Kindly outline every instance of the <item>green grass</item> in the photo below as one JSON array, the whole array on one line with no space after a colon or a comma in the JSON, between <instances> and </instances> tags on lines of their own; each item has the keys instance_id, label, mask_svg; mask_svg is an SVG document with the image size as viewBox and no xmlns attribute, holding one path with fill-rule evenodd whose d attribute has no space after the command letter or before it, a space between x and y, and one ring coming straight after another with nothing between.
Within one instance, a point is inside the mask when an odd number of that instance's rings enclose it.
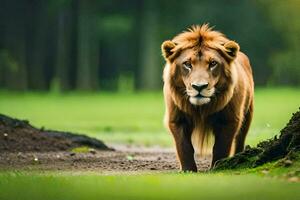
<instances>
[{"instance_id":1,"label":"green grass","mask_svg":"<svg viewBox=\"0 0 300 200\"><path fill-rule=\"evenodd\" d=\"M0 174L0 199L6 200L11 199L16 200L20 199L25 200L36 200L40 199L47 200L53 199L58 200L66 200L70 199L75 200L84 199L88 200L99 199L107 199L111 200L116 199L170 199L174 200L179 199L228 199L232 200L255 199L270 199L274 200L279 199L286 199L293 200L300 199L300 183L292 183L277 179L273 179L259 176L253 174L243 175L221 174L223 173L211 174L164 174L122 175L118 175L100 176L92 173L84 173L80 175L56 174L50 173L46 174L32 173L23 173L10 173Z\"/></svg>"},{"instance_id":2,"label":"green grass","mask_svg":"<svg viewBox=\"0 0 300 200\"><path fill-rule=\"evenodd\" d=\"M0 172L0 200L53 200L61 200L126 199L173 199L228 199L232 200L255 199L291 199L300 199L300 183L288 182L286 175L292 172L299 175L299 162L288 168L277 168L275 163L270 163L256 169L191 174L169 173L111 174L105 174L93 172L63 172L59 171L43 172L8 171ZM172 139L165 131L162 122L164 107L161 93L115 94L105 93L97 94L75 93L66 94L16 93L1 91L0 96L0 112L11 116L28 119L38 127L43 126L47 128L85 133L103 139L107 142L116 142L153 145L153 144L168 145L172 144ZM277 133L286 124L292 113L296 111L300 105L300 89L284 88L278 89L272 88L256 90L254 119L247 142L252 145Z\"/></svg>"},{"instance_id":3,"label":"green grass","mask_svg":"<svg viewBox=\"0 0 300 200\"><path fill-rule=\"evenodd\" d=\"M163 120L164 106L162 94L160 93L115 94L111 93L72 93L64 94L42 93L15 93L2 91L0 94L0 112L12 116L19 118L27 119L33 124L38 127L61 130L85 133L104 140L109 143L129 143L149 145L158 144L164 146L172 145L172 139L163 126ZM300 105L300 92L299 88L257 88L255 95L255 108L254 119L246 142L251 145L255 145L260 141L271 137L278 133L281 128L286 124L292 113L296 111Z\"/></svg>"},{"instance_id":4,"label":"green grass","mask_svg":"<svg viewBox=\"0 0 300 200\"><path fill-rule=\"evenodd\" d=\"M226 171L194 173L168 173L132 172L125 174L116 173L110 174L99 172L61 171L8 171L0 172L0 199L3 200L69 200L124 199L128 200L153 199L169 200L190 199L203 199L207 200L211 199L238 200L249 199L264 200L268 199L277 200L287 199L292 200L296 200L300 199L300 182L293 182L289 181L291 177L299 176L299 172L300 162L295 162L292 166L277 168L278 162L266 164L260 167L253 169L228 170Z\"/></svg>"}]
</instances>

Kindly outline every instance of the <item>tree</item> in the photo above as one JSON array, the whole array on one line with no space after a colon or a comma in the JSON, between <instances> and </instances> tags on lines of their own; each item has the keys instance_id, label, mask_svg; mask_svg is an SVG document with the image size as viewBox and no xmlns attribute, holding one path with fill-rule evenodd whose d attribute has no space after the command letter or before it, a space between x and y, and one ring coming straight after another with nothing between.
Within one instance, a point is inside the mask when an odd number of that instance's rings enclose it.
<instances>
[{"instance_id":1,"label":"tree","mask_svg":"<svg viewBox=\"0 0 300 200\"><path fill-rule=\"evenodd\" d=\"M96 26L96 14L94 13L93 4L94 1L76 0L77 4L78 17L77 26L77 79L77 88L81 90L88 90L97 89L98 85L98 63L99 53L97 32L95 28Z\"/></svg>"},{"instance_id":2,"label":"tree","mask_svg":"<svg viewBox=\"0 0 300 200\"><path fill-rule=\"evenodd\" d=\"M138 76L136 81L139 83L138 88L141 89L151 90L159 88L161 84L162 71L162 67L159 62L160 50L160 45L158 41L159 28L158 23L159 25L158 12L158 5L156 0L143 0L143 12L140 20L139 43L139 51L140 61L138 67Z\"/></svg>"},{"instance_id":3,"label":"tree","mask_svg":"<svg viewBox=\"0 0 300 200\"><path fill-rule=\"evenodd\" d=\"M57 34L56 65L55 76L57 79L59 85L59 89L64 91L66 90L75 89L74 72L76 72L76 64L75 60L77 55L74 52L76 45L76 35L77 37L76 31L74 34L74 29L76 29L76 19L74 5L74 1L67 3L59 8L57 18L56 17L57 23Z\"/></svg>"},{"instance_id":4,"label":"tree","mask_svg":"<svg viewBox=\"0 0 300 200\"><path fill-rule=\"evenodd\" d=\"M26 2L16 2L14 0L10 1L4 1L2 4L1 15L2 29L3 27L2 37L3 45L2 50L0 50L0 54L2 75L2 82L6 88L11 89L26 90L28 86L27 74L26 57L26 31L27 19L20 17L26 14L27 9ZM11 13L16 13L12 17Z\"/></svg>"}]
</instances>

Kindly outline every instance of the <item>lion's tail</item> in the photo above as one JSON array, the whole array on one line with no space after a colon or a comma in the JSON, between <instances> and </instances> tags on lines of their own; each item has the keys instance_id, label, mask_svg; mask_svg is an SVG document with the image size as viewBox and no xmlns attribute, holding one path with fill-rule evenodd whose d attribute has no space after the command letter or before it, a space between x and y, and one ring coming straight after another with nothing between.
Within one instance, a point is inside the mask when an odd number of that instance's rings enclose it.
<instances>
[{"instance_id":1,"label":"lion's tail","mask_svg":"<svg viewBox=\"0 0 300 200\"><path fill-rule=\"evenodd\" d=\"M211 130L204 128L195 128L192 134L192 143L196 153L197 154L201 156L208 156L212 154L212 147L214 142L214 138Z\"/></svg>"}]
</instances>

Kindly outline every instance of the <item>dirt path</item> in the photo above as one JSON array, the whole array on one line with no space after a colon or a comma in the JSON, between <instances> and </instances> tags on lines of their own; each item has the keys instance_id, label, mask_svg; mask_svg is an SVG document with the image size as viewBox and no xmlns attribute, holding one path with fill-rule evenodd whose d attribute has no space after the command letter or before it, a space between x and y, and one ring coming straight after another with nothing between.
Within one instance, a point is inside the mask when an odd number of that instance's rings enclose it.
<instances>
[{"instance_id":1,"label":"dirt path","mask_svg":"<svg viewBox=\"0 0 300 200\"><path fill-rule=\"evenodd\" d=\"M55 152L18 152L20 153L12 152L4 152L0 153L0 170L12 170L16 169L29 170L49 170L78 171L89 171L119 173L123 173L141 171L178 171L178 165L174 151L172 149L156 148L131 147L121 146L113 146L117 151L94 151L87 153L75 153L63 151ZM203 171L208 169L209 165L209 158L205 159L202 159L197 162L199 170Z\"/></svg>"},{"instance_id":2,"label":"dirt path","mask_svg":"<svg viewBox=\"0 0 300 200\"><path fill-rule=\"evenodd\" d=\"M76 134L68 132L54 131L35 128L27 121L13 118L0 114L0 170L13 170L17 169L28 170L50 170L81 171L112 172L123 173L141 171L179 171L174 149L166 149L158 147L146 148L121 145L110 145L106 146L102 141L82 134ZM200 170L206 170L209 165L209 160L201 159L198 164ZM76 152L86 152L84 153L74 153L75 148L87 147L87 151L75 151ZM111 147L116 151L112 151Z\"/></svg>"}]
</instances>

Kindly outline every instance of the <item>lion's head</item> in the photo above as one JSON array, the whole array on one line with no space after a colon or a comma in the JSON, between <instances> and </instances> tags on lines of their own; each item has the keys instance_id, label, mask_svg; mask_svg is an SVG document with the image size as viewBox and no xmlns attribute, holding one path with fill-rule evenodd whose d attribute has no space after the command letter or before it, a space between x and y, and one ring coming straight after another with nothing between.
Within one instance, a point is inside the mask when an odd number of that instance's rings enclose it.
<instances>
[{"instance_id":1,"label":"lion's head","mask_svg":"<svg viewBox=\"0 0 300 200\"><path fill-rule=\"evenodd\" d=\"M235 59L239 50L239 46L236 42L228 40L222 33L212 30L207 24L200 26L193 26L191 29L178 35L172 40L165 41L162 45L162 53L170 68L169 71L169 78L172 86L178 92L180 91L182 95L186 97L192 105L200 106L208 104L218 97L218 93L228 90L229 86L234 80L232 80L232 67L231 65Z\"/></svg>"}]
</instances>

